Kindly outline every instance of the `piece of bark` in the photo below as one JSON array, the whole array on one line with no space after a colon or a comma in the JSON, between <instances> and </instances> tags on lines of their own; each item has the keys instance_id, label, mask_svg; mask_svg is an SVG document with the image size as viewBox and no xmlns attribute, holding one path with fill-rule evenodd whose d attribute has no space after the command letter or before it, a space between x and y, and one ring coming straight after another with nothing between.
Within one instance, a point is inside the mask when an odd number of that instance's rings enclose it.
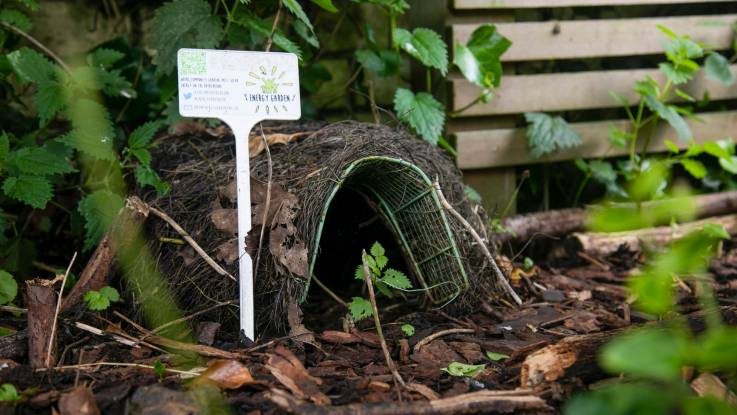
<instances>
[{"instance_id":1,"label":"piece of bark","mask_svg":"<svg viewBox=\"0 0 737 415\"><path fill-rule=\"evenodd\" d=\"M520 386L525 387L535 387L542 384L576 378L586 382L598 380L605 376L597 361L598 353L602 346L612 339L632 329L632 327L600 332L566 337L527 356L522 364L520 376ZM705 329L705 312L699 311L685 316L691 330L698 333ZM737 307L722 307L720 312L725 323L733 325L737 322ZM643 324L636 327L665 327L667 321Z\"/></svg>"},{"instance_id":2,"label":"piece of bark","mask_svg":"<svg viewBox=\"0 0 737 415\"><path fill-rule=\"evenodd\" d=\"M737 214L720 216L708 218L679 225L675 230L669 226L664 226L619 232L603 233L592 232L571 234L565 243L570 252L584 252L591 256L603 258L615 253L622 246L633 252L641 252L647 249L655 249L665 246L674 241L681 238L691 232L700 229L706 224L713 224L722 225L731 236L737 234Z\"/></svg>"},{"instance_id":3,"label":"piece of bark","mask_svg":"<svg viewBox=\"0 0 737 415\"><path fill-rule=\"evenodd\" d=\"M553 414L554 410L541 398L532 394L527 390L505 391L491 391L487 390L468 393L447 398L430 401L396 402L384 402L335 406L322 406L306 403L280 389L271 389L265 393L266 397L286 412L307 415L320 415L324 414L337 415L351 415L355 414L368 415L404 415L416 414L429 415L474 414Z\"/></svg>"},{"instance_id":4,"label":"piece of bark","mask_svg":"<svg viewBox=\"0 0 737 415\"><path fill-rule=\"evenodd\" d=\"M37 279L26 281L28 336L28 353L31 366L34 368L50 367L56 364L56 338L51 343L51 353L48 353L50 336L52 335L52 327L55 316L55 312L57 300L57 296L51 280ZM45 361L49 355L49 362Z\"/></svg>"},{"instance_id":5,"label":"piece of bark","mask_svg":"<svg viewBox=\"0 0 737 415\"><path fill-rule=\"evenodd\" d=\"M575 208L570 208L510 216L503 220L501 226L510 231L496 233L493 237L494 241L500 243L511 242L524 243L537 234L549 236L560 236L575 232L582 231L585 227L587 217L585 209ZM723 215L737 211L737 191L725 192L696 196L694 200L696 207L696 218L704 218L717 215ZM660 202L646 202L641 206L645 209L650 209Z\"/></svg>"},{"instance_id":6,"label":"piece of bark","mask_svg":"<svg viewBox=\"0 0 737 415\"><path fill-rule=\"evenodd\" d=\"M19 330L9 335L0 337L0 359L8 359L17 361L23 359L27 354L28 349L27 330Z\"/></svg>"},{"instance_id":7,"label":"piece of bark","mask_svg":"<svg viewBox=\"0 0 737 415\"><path fill-rule=\"evenodd\" d=\"M698 396L711 396L721 400L723 400L733 406L737 406L737 395L728 388L726 386L717 376L711 373L701 373L698 377L691 382L691 387Z\"/></svg>"},{"instance_id":8,"label":"piece of bark","mask_svg":"<svg viewBox=\"0 0 737 415\"><path fill-rule=\"evenodd\" d=\"M87 291L94 290L96 291L107 285L108 278L115 258L115 251L110 241L109 235L105 235L98 245L96 249L83 270L78 281L73 287L63 300L61 309L62 313L80 302L81 298Z\"/></svg>"}]
</instances>

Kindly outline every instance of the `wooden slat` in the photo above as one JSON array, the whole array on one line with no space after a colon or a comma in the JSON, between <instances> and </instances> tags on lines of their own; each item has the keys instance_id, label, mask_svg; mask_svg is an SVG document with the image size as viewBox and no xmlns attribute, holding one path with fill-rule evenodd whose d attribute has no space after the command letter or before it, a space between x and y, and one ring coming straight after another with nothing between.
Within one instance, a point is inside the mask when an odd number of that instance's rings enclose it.
<instances>
[{"instance_id":1,"label":"wooden slat","mask_svg":"<svg viewBox=\"0 0 737 415\"><path fill-rule=\"evenodd\" d=\"M735 0L454 0L453 4L453 8L458 10L471 9L511 9L534 8L586 7L605 6L653 5L668 4L701 3L726 3Z\"/></svg>"},{"instance_id":2,"label":"wooden slat","mask_svg":"<svg viewBox=\"0 0 737 415\"><path fill-rule=\"evenodd\" d=\"M496 96L491 102L477 104L460 113L458 117L489 115L509 114L540 111L545 112L617 107L617 101L610 95L610 91L615 91L633 102L637 101L637 95L633 90L635 81L644 79L648 75L662 84L664 76L658 69L643 69L639 70L622 70L511 76L504 77L500 88L494 91ZM704 92L708 90L712 100L737 98L737 83L730 86L726 86L716 81L706 78L702 70L691 82L681 88L696 98L702 97ZM463 78L454 77L451 82L453 90L452 107L454 112L466 106L478 97L480 89ZM737 74L737 65L732 65L731 70Z\"/></svg>"},{"instance_id":3,"label":"wooden slat","mask_svg":"<svg viewBox=\"0 0 737 415\"><path fill-rule=\"evenodd\" d=\"M570 160L578 158L594 158L620 156L628 153L626 149L612 148L607 139L607 131L612 124L620 128L627 128L628 123L625 119L615 121L602 121L571 124L572 128L579 134L583 142L580 146L533 160L529 158L527 142L524 129L507 129L461 132L456 133L458 156L457 162L461 169L470 169L523 165L535 163ZM689 121L695 140L699 142L728 138L737 131L737 111L699 114L703 122ZM680 142L675 133L667 124L660 123L650 147L653 152L662 152L666 150L662 140L669 139L685 148L686 143Z\"/></svg>"},{"instance_id":4,"label":"wooden slat","mask_svg":"<svg viewBox=\"0 0 737 415\"><path fill-rule=\"evenodd\" d=\"M693 38L719 49L725 49L730 47L732 36L729 27L718 26L710 23L730 24L737 21L737 14L621 19L501 23L497 24L498 31L512 41L512 46L502 57L503 62L522 61L642 55L663 53L662 42L664 36L655 25L662 24L681 34L687 34ZM456 24L451 26L453 42L466 43L477 24Z\"/></svg>"}]
</instances>

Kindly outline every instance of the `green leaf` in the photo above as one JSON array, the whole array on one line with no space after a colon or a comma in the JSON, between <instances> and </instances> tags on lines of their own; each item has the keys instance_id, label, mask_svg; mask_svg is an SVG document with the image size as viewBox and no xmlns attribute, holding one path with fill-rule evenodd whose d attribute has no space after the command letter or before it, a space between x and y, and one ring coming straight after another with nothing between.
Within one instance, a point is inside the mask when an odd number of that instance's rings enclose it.
<instances>
[{"instance_id":1,"label":"green leaf","mask_svg":"<svg viewBox=\"0 0 737 415\"><path fill-rule=\"evenodd\" d=\"M224 34L220 18L212 13L210 5L204 0L175 0L165 4L156 10L151 26L153 30L153 36L150 47L157 51L152 62L157 65L156 74L162 76L170 74L176 65L176 53L181 48L189 47L209 49L217 47Z\"/></svg>"},{"instance_id":2,"label":"green leaf","mask_svg":"<svg viewBox=\"0 0 737 415\"><path fill-rule=\"evenodd\" d=\"M525 113L525 119L529 123L526 131L530 153L530 157L534 159L559 150L568 149L581 145L582 143L581 139L575 131L574 132L562 117L552 117L546 114L540 113Z\"/></svg>"},{"instance_id":3,"label":"green leaf","mask_svg":"<svg viewBox=\"0 0 737 415\"><path fill-rule=\"evenodd\" d=\"M42 55L34 50L26 47L23 47L6 55L9 62L16 74L24 81L39 83L51 81L54 77L56 72L56 66L54 65Z\"/></svg>"},{"instance_id":4,"label":"green leaf","mask_svg":"<svg viewBox=\"0 0 737 415\"><path fill-rule=\"evenodd\" d=\"M138 148L140 149L135 149L129 150L129 153L135 157L141 164L145 165L149 165L152 159L152 156L149 150L145 149L142 149Z\"/></svg>"},{"instance_id":5,"label":"green leaf","mask_svg":"<svg viewBox=\"0 0 737 415\"><path fill-rule=\"evenodd\" d=\"M664 415L678 413L676 408L678 396L674 393L663 393L662 387L648 383L640 382L638 383L609 383L586 393L577 393L565 403L563 414L568 415Z\"/></svg>"},{"instance_id":6,"label":"green leaf","mask_svg":"<svg viewBox=\"0 0 737 415\"><path fill-rule=\"evenodd\" d=\"M35 0L16 0L20 3L24 5L32 11L37 11L39 8L38 2Z\"/></svg>"},{"instance_id":7,"label":"green leaf","mask_svg":"<svg viewBox=\"0 0 737 415\"><path fill-rule=\"evenodd\" d=\"M612 374L625 374L665 381L678 381L687 346L685 334L681 332L662 329L640 329L618 337L606 344L602 350L600 357L600 365Z\"/></svg>"},{"instance_id":8,"label":"green leaf","mask_svg":"<svg viewBox=\"0 0 737 415\"><path fill-rule=\"evenodd\" d=\"M469 185L465 185L464 188L464 193L467 198L472 202L473 202L477 204L481 204L482 202L482 198L481 194L472 187Z\"/></svg>"},{"instance_id":9,"label":"green leaf","mask_svg":"<svg viewBox=\"0 0 737 415\"><path fill-rule=\"evenodd\" d=\"M671 311L673 307L674 290L672 284L672 276L661 272L647 272L645 273L631 277L628 281L628 287L632 293L636 295L637 300L636 305L638 309L650 314L661 315Z\"/></svg>"},{"instance_id":10,"label":"green leaf","mask_svg":"<svg viewBox=\"0 0 737 415\"><path fill-rule=\"evenodd\" d=\"M732 85L735 81L735 76L730 67L729 60L719 53L712 52L705 61L704 67L706 75L709 78L720 82L725 85Z\"/></svg>"},{"instance_id":11,"label":"green leaf","mask_svg":"<svg viewBox=\"0 0 737 415\"><path fill-rule=\"evenodd\" d=\"M709 237L725 240L732 239L729 233L726 229L722 224L711 223L703 224L702 230L705 234L711 236Z\"/></svg>"},{"instance_id":12,"label":"green leaf","mask_svg":"<svg viewBox=\"0 0 737 415\"><path fill-rule=\"evenodd\" d=\"M110 305L110 300L106 297L101 294L97 291L87 291L83 297L83 298L87 305L87 308L94 311L99 311L107 309Z\"/></svg>"},{"instance_id":13,"label":"green leaf","mask_svg":"<svg viewBox=\"0 0 737 415\"><path fill-rule=\"evenodd\" d=\"M685 158L680 160L681 164L688 173L693 177L697 179L701 179L705 177L707 173L707 170L703 163L697 160Z\"/></svg>"},{"instance_id":14,"label":"green leaf","mask_svg":"<svg viewBox=\"0 0 737 415\"><path fill-rule=\"evenodd\" d=\"M623 148L631 141L634 139L634 135L630 132L628 132L613 126L609 126L608 131L608 140L614 147Z\"/></svg>"},{"instance_id":15,"label":"green leaf","mask_svg":"<svg viewBox=\"0 0 737 415\"><path fill-rule=\"evenodd\" d=\"M154 188L161 197L170 191L170 186L162 180L156 172L148 165L139 164L134 171L134 175L138 183L142 186L150 186Z\"/></svg>"},{"instance_id":16,"label":"green leaf","mask_svg":"<svg viewBox=\"0 0 737 415\"><path fill-rule=\"evenodd\" d=\"M116 50L107 48L99 48L94 51L88 55L87 59L89 64L92 66L97 66L101 67L106 68L111 66L125 57L125 54Z\"/></svg>"},{"instance_id":17,"label":"green leaf","mask_svg":"<svg viewBox=\"0 0 737 415\"><path fill-rule=\"evenodd\" d=\"M381 281L386 284L394 288L399 289L408 289L412 288L411 282L407 276L403 273L394 269L390 268L385 271L384 276Z\"/></svg>"},{"instance_id":18,"label":"green leaf","mask_svg":"<svg viewBox=\"0 0 737 415\"><path fill-rule=\"evenodd\" d=\"M0 22L4 22L14 26L18 28L23 31L27 32L31 30L32 26L31 20L29 19L27 15L17 10L11 9L2 9L0 12Z\"/></svg>"},{"instance_id":19,"label":"green leaf","mask_svg":"<svg viewBox=\"0 0 737 415\"><path fill-rule=\"evenodd\" d=\"M123 206L123 199L118 195L106 190L99 190L83 198L79 203L78 209L80 213L85 220L85 231L86 236L83 248L86 251L96 246L106 231L108 230L119 211Z\"/></svg>"},{"instance_id":20,"label":"green leaf","mask_svg":"<svg viewBox=\"0 0 737 415\"><path fill-rule=\"evenodd\" d=\"M452 376L465 377L474 377L481 373L485 368L485 364L474 365L457 362L451 362L446 368L440 369Z\"/></svg>"},{"instance_id":21,"label":"green leaf","mask_svg":"<svg viewBox=\"0 0 737 415\"><path fill-rule=\"evenodd\" d=\"M535 265L534 261L532 258L525 256L523 262L523 269L526 271L530 271Z\"/></svg>"},{"instance_id":22,"label":"green leaf","mask_svg":"<svg viewBox=\"0 0 737 415\"><path fill-rule=\"evenodd\" d=\"M20 400L20 397L16 389L12 384L8 383L3 383L5 384L0 385L0 402L12 402Z\"/></svg>"},{"instance_id":23,"label":"green leaf","mask_svg":"<svg viewBox=\"0 0 737 415\"><path fill-rule=\"evenodd\" d=\"M405 0L352 0L353 2L360 3L367 3L376 4L384 6L394 13L399 15L404 14L405 11L411 7Z\"/></svg>"},{"instance_id":24,"label":"green leaf","mask_svg":"<svg viewBox=\"0 0 737 415\"><path fill-rule=\"evenodd\" d=\"M417 59L425 65L439 70L444 77L447 73L448 65L447 46L439 34L432 30L425 28L417 28L410 32L401 28L395 28L393 35L394 43L399 46L409 54Z\"/></svg>"},{"instance_id":25,"label":"green leaf","mask_svg":"<svg viewBox=\"0 0 737 415\"><path fill-rule=\"evenodd\" d=\"M737 330L733 327L718 327L707 331L699 340L697 362L700 368L706 371L714 370L717 371L734 371L737 367L737 355L734 351L737 346Z\"/></svg>"},{"instance_id":26,"label":"green leaf","mask_svg":"<svg viewBox=\"0 0 737 415\"><path fill-rule=\"evenodd\" d=\"M469 81L484 88L496 87L500 85L502 74L501 56L511 45L511 41L498 33L495 26L490 24L482 24L472 33L466 46L456 43L455 52L453 62Z\"/></svg>"},{"instance_id":27,"label":"green leaf","mask_svg":"<svg viewBox=\"0 0 737 415\"><path fill-rule=\"evenodd\" d=\"M443 105L435 99L432 95L422 92L415 95L412 91L402 88L398 88L395 93L394 100L394 109L399 119L410 125L426 141L433 145L437 145L440 136L445 122L445 114Z\"/></svg>"},{"instance_id":28,"label":"green leaf","mask_svg":"<svg viewBox=\"0 0 737 415\"><path fill-rule=\"evenodd\" d=\"M22 173L39 176L63 173L70 173L75 171L67 159L52 153L46 149L41 147L25 147L11 153L8 159L8 165L12 166Z\"/></svg>"},{"instance_id":29,"label":"green leaf","mask_svg":"<svg viewBox=\"0 0 737 415\"><path fill-rule=\"evenodd\" d=\"M314 29L308 17L305 13L303 9L297 0L280 0L285 7L296 17L301 21L312 31Z\"/></svg>"},{"instance_id":30,"label":"green leaf","mask_svg":"<svg viewBox=\"0 0 737 415\"><path fill-rule=\"evenodd\" d=\"M158 121L149 121L139 126L129 135L128 142L129 149L142 149L147 147L155 134L161 127L161 123Z\"/></svg>"},{"instance_id":31,"label":"green leaf","mask_svg":"<svg viewBox=\"0 0 737 415\"><path fill-rule=\"evenodd\" d=\"M365 68L383 77L391 76L398 73L400 60L399 56L394 50L386 50L360 49L355 52L355 56L358 62Z\"/></svg>"},{"instance_id":32,"label":"green leaf","mask_svg":"<svg viewBox=\"0 0 737 415\"><path fill-rule=\"evenodd\" d=\"M733 156L732 156L728 158L720 158L719 161L720 166L726 171L733 174L737 174L737 157Z\"/></svg>"},{"instance_id":33,"label":"green leaf","mask_svg":"<svg viewBox=\"0 0 737 415\"><path fill-rule=\"evenodd\" d=\"M118 292L115 288L108 286L103 286L99 291L100 294L105 297L111 302L116 302L120 300L120 296Z\"/></svg>"},{"instance_id":34,"label":"green leaf","mask_svg":"<svg viewBox=\"0 0 737 415\"><path fill-rule=\"evenodd\" d=\"M335 13L339 10L333 5L332 0L311 0L312 2L316 4L323 9L331 13Z\"/></svg>"},{"instance_id":35,"label":"green leaf","mask_svg":"<svg viewBox=\"0 0 737 415\"><path fill-rule=\"evenodd\" d=\"M737 415L737 408L725 400L719 399L717 396L706 395L701 397L688 396L683 402L683 409L681 413L684 415Z\"/></svg>"},{"instance_id":36,"label":"green leaf","mask_svg":"<svg viewBox=\"0 0 737 415\"><path fill-rule=\"evenodd\" d=\"M246 28L252 30L264 38L268 38L271 34L272 24L249 15L245 15L237 18L234 23ZM287 52L297 55L300 60L302 59L302 52L298 45L291 41L278 29L274 33L272 39L275 45Z\"/></svg>"},{"instance_id":37,"label":"green leaf","mask_svg":"<svg viewBox=\"0 0 737 415\"><path fill-rule=\"evenodd\" d=\"M665 145L671 153L676 154L680 152L680 150L678 146L670 140L665 139L664 142Z\"/></svg>"},{"instance_id":38,"label":"green leaf","mask_svg":"<svg viewBox=\"0 0 737 415\"><path fill-rule=\"evenodd\" d=\"M504 360L509 358L510 356L505 354L493 352L491 351L486 351L486 355L490 360L495 361L499 361Z\"/></svg>"},{"instance_id":39,"label":"green leaf","mask_svg":"<svg viewBox=\"0 0 737 415\"><path fill-rule=\"evenodd\" d=\"M118 96L130 99L136 98L137 94L131 82L126 79L122 74L121 70L117 69L109 69L97 68L97 79L98 79L102 90L105 95L113 97L118 97Z\"/></svg>"},{"instance_id":40,"label":"green leaf","mask_svg":"<svg viewBox=\"0 0 737 415\"><path fill-rule=\"evenodd\" d=\"M39 119L39 125L44 126L55 117L57 113L65 108L66 103L61 85L56 82L51 81L49 82L46 81L39 83L35 98Z\"/></svg>"},{"instance_id":41,"label":"green leaf","mask_svg":"<svg viewBox=\"0 0 737 415\"><path fill-rule=\"evenodd\" d=\"M673 106L667 105L661 102L654 95L647 95L645 98L645 103L650 110L658 114L658 116L670 124L676 131L680 139L685 141L692 138L692 133L690 128L686 121L681 117Z\"/></svg>"},{"instance_id":42,"label":"green leaf","mask_svg":"<svg viewBox=\"0 0 737 415\"><path fill-rule=\"evenodd\" d=\"M34 175L22 174L24 175L14 176L6 178L3 184L3 190L6 196L27 204L32 207L39 209L43 209L49 200L53 197L52 186L48 179Z\"/></svg>"},{"instance_id":43,"label":"green leaf","mask_svg":"<svg viewBox=\"0 0 737 415\"><path fill-rule=\"evenodd\" d=\"M292 25L299 36L303 38L307 43L316 48L319 48L320 46L319 40L313 30L311 29L305 24L300 20L296 20L292 22Z\"/></svg>"},{"instance_id":44,"label":"green leaf","mask_svg":"<svg viewBox=\"0 0 737 415\"><path fill-rule=\"evenodd\" d=\"M0 305L11 303L17 295L18 287L17 283L14 278L11 274L4 270L0 270Z\"/></svg>"},{"instance_id":45,"label":"green leaf","mask_svg":"<svg viewBox=\"0 0 737 415\"><path fill-rule=\"evenodd\" d=\"M97 102L86 98L73 100L67 111L74 127L74 130L65 136L64 141L68 143L74 148L91 156L98 159L111 160L115 159L116 155L113 149L114 131L106 108Z\"/></svg>"},{"instance_id":46,"label":"green leaf","mask_svg":"<svg viewBox=\"0 0 737 415\"><path fill-rule=\"evenodd\" d=\"M358 265L355 271L354 275L354 279L360 280L364 280L365 281L364 271L363 269L363 265L361 264L362 265Z\"/></svg>"},{"instance_id":47,"label":"green leaf","mask_svg":"<svg viewBox=\"0 0 737 415\"><path fill-rule=\"evenodd\" d=\"M682 66L675 66L670 63L660 63L659 68L666 76L668 80L677 85L679 84L683 84L693 79L693 77L696 72L697 71L690 68Z\"/></svg>"},{"instance_id":48,"label":"green leaf","mask_svg":"<svg viewBox=\"0 0 737 415\"><path fill-rule=\"evenodd\" d=\"M706 153L718 158L730 158L731 156L730 152L725 148L721 146L718 142L708 141L703 144L703 149Z\"/></svg>"},{"instance_id":49,"label":"green leaf","mask_svg":"<svg viewBox=\"0 0 737 415\"><path fill-rule=\"evenodd\" d=\"M369 301L364 298L360 297L353 297L351 302L348 305L351 316L354 321L358 321L369 317L373 315L373 310L372 305Z\"/></svg>"},{"instance_id":50,"label":"green leaf","mask_svg":"<svg viewBox=\"0 0 737 415\"><path fill-rule=\"evenodd\" d=\"M370 254L376 258L376 257L383 256L385 255L385 251L381 244L378 241L374 243L370 249Z\"/></svg>"},{"instance_id":51,"label":"green leaf","mask_svg":"<svg viewBox=\"0 0 737 415\"><path fill-rule=\"evenodd\" d=\"M403 332L406 337L410 337L414 335L415 331L415 329L413 325L409 324L403 324L401 327L402 332Z\"/></svg>"},{"instance_id":52,"label":"green leaf","mask_svg":"<svg viewBox=\"0 0 737 415\"><path fill-rule=\"evenodd\" d=\"M157 359L154 364L154 371L157 375L159 378L159 380L162 380L165 374L166 370L161 361Z\"/></svg>"}]
</instances>

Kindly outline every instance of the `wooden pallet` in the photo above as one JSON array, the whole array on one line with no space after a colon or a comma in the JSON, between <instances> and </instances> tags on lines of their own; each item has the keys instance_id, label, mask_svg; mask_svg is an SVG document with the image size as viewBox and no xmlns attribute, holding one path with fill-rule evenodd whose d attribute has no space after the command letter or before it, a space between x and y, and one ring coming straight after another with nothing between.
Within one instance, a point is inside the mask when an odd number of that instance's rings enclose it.
<instances>
[{"instance_id":1,"label":"wooden pallet","mask_svg":"<svg viewBox=\"0 0 737 415\"><path fill-rule=\"evenodd\" d=\"M493 101L474 106L449 121L449 133L455 137L459 154L458 164L473 186L485 197L485 206L492 209L505 206L514 188L514 167L534 163L617 156L624 155L619 149L610 149L606 133L612 124L627 128L627 120L604 120L570 124L583 139L583 146L535 160L529 158L524 128L514 128L514 120L526 112L552 112L615 108L619 105L610 95L611 90L635 102L636 95L632 89L634 82L649 75L656 79L663 79L656 67L624 70L605 70L525 75L507 74ZM709 3L702 6L711 14L703 15L560 21L507 22L495 23L500 32L514 43L502 59L507 69L520 62L662 55L663 35L656 26L662 24L681 34L686 34L717 49L730 49L733 35L728 25L737 22L737 14L719 13L729 1L721 0L452 0L451 11L446 21L452 45L457 41L464 44L475 28L481 23L498 21L500 13L510 16L514 9L537 8L624 6ZM733 131L737 131L737 111L702 114L703 123L690 122L696 141L725 138ZM479 88L456 74L449 79L449 107L453 112L462 108L478 97ZM699 75L685 90L700 98L707 89L712 101L737 98L737 84L728 87ZM650 148L654 152L665 151L663 140L667 138L679 143L671 127L661 125Z\"/></svg>"}]
</instances>

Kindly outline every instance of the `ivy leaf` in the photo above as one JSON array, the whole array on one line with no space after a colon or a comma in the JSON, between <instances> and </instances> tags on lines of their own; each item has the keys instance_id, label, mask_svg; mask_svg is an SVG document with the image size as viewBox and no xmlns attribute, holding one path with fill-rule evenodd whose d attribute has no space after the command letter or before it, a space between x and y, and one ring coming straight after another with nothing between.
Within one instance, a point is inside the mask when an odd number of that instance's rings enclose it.
<instances>
[{"instance_id":1,"label":"ivy leaf","mask_svg":"<svg viewBox=\"0 0 737 415\"><path fill-rule=\"evenodd\" d=\"M88 309L95 311L99 311L107 309L110 305L110 301L108 298L97 291L89 291L84 294L83 298L87 305Z\"/></svg>"},{"instance_id":2,"label":"ivy leaf","mask_svg":"<svg viewBox=\"0 0 737 415\"><path fill-rule=\"evenodd\" d=\"M440 369L452 376L463 377L474 377L481 373L485 368L485 364L474 365L457 362L451 362L446 368Z\"/></svg>"},{"instance_id":3,"label":"ivy leaf","mask_svg":"<svg viewBox=\"0 0 737 415\"><path fill-rule=\"evenodd\" d=\"M339 10L333 5L332 0L310 0L314 3L323 9L331 13L335 13Z\"/></svg>"},{"instance_id":4,"label":"ivy leaf","mask_svg":"<svg viewBox=\"0 0 737 415\"><path fill-rule=\"evenodd\" d=\"M135 169L134 174L137 182L142 186L151 186L156 190L159 196L163 196L170 190L170 186L162 180L156 172L148 165L139 164Z\"/></svg>"},{"instance_id":5,"label":"ivy leaf","mask_svg":"<svg viewBox=\"0 0 737 415\"><path fill-rule=\"evenodd\" d=\"M725 85L732 85L735 81L735 76L729 65L729 60L721 54L714 52L709 55L704 64L705 72L707 77L720 82Z\"/></svg>"},{"instance_id":6,"label":"ivy leaf","mask_svg":"<svg viewBox=\"0 0 737 415\"><path fill-rule=\"evenodd\" d=\"M64 173L70 173L75 171L67 159L52 153L46 149L41 147L25 147L11 153L7 163L12 166L22 173L41 176Z\"/></svg>"},{"instance_id":7,"label":"ivy leaf","mask_svg":"<svg viewBox=\"0 0 737 415\"><path fill-rule=\"evenodd\" d=\"M17 283L14 278L11 274L4 270L0 270L0 305L8 304L14 300L17 294L18 288Z\"/></svg>"},{"instance_id":8,"label":"ivy leaf","mask_svg":"<svg viewBox=\"0 0 737 415\"><path fill-rule=\"evenodd\" d=\"M301 21L312 31L314 29L308 17L305 13L303 9L297 0L281 0L282 4L296 17Z\"/></svg>"},{"instance_id":9,"label":"ivy leaf","mask_svg":"<svg viewBox=\"0 0 737 415\"><path fill-rule=\"evenodd\" d=\"M125 54L116 50L107 48L98 48L87 56L87 60L89 65L93 66L97 66L105 68L109 67L124 58Z\"/></svg>"},{"instance_id":10,"label":"ivy leaf","mask_svg":"<svg viewBox=\"0 0 737 415\"><path fill-rule=\"evenodd\" d=\"M3 184L3 190L5 195L12 198L27 204L32 207L39 209L43 209L49 200L53 197L52 186L47 178L34 175L24 174L6 178Z\"/></svg>"},{"instance_id":11,"label":"ivy leaf","mask_svg":"<svg viewBox=\"0 0 737 415\"><path fill-rule=\"evenodd\" d=\"M353 297L351 302L348 305L351 316L354 321L358 321L369 317L373 315L373 310L372 305L369 301L364 298L360 297Z\"/></svg>"},{"instance_id":12,"label":"ivy leaf","mask_svg":"<svg viewBox=\"0 0 737 415\"><path fill-rule=\"evenodd\" d=\"M403 324L401 327L402 332L404 333L406 337L410 337L414 335L415 331L415 329L413 325L409 324Z\"/></svg>"},{"instance_id":13,"label":"ivy leaf","mask_svg":"<svg viewBox=\"0 0 737 415\"><path fill-rule=\"evenodd\" d=\"M554 152L560 150L572 148L582 144L581 139L576 132L571 129L564 119L558 116L554 117L541 113L525 113L525 118L528 123L526 133L530 150L530 157L534 159Z\"/></svg>"},{"instance_id":14,"label":"ivy leaf","mask_svg":"<svg viewBox=\"0 0 737 415\"><path fill-rule=\"evenodd\" d=\"M453 62L461 71L466 79L483 88L499 87L502 75L502 66L500 57L511 45L511 41L498 33L495 26L490 24L483 24L473 32L466 46L456 43L455 52Z\"/></svg>"},{"instance_id":15,"label":"ivy leaf","mask_svg":"<svg viewBox=\"0 0 737 415\"><path fill-rule=\"evenodd\" d=\"M31 82L40 83L52 80L56 72L56 66L39 53L27 47L23 47L6 55L9 62L16 74L23 80L27 82Z\"/></svg>"},{"instance_id":16,"label":"ivy leaf","mask_svg":"<svg viewBox=\"0 0 737 415\"><path fill-rule=\"evenodd\" d=\"M705 177L707 173L707 170L703 163L697 160L685 158L680 160L680 163L689 174L693 177L697 179L701 179Z\"/></svg>"},{"instance_id":17,"label":"ivy leaf","mask_svg":"<svg viewBox=\"0 0 737 415\"><path fill-rule=\"evenodd\" d=\"M394 100L394 109L399 119L410 125L416 131L428 142L433 145L437 145L445 120L444 106L431 95L427 93L421 92L415 95L412 91L402 88L398 88L395 93Z\"/></svg>"},{"instance_id":18,"label":"ivy leaf","mask_svg":"<svg viewBox=\"0 0 737 415\"><path fill-rule=\"evenodd\" d=\"M412 288L412 284L408 278L405 274L395 269L390 268L385 271L384 276L381 281L387 285L397 289L408 289Z\"/></svg>"},{"instance_id":19,"label":"ivy leaf","mask_svg":"<svg viewBox=\"0 0 737 415\"><path fill-rule=\"evenodd\" d=\"M118 195L107 190L99 190L84 197L79 203L78 210L85 220L85 238L83 250L86 251L96 246L99 241L111 225L114 219L123 205L123 199Z\"/></svg>"},{"instance_id":20,"label":"ivy leaf","mask_svg":"<svg viewBox=\"0 0 737 415\"><path fill-rule=\"evenodd\" d=\"M645 96L645 103L650 110L658 114L658 116L670 124L676 131L681 140L687 140L692 137L692 133L690 127L673 106L667 105L658 100L654 95L649 94Z\"/></svg>"},{"instance_id":21,"label":"ivy leaf","mask_svg":"<svg viewBox=\"0 0 737 415\"><path fill-rule=\"evenodd\" d=\"M156 10L152 23L153 31L153 38L151 42L151 48L157 51L152 62L157 65L156 74L161 77L170 74L175 66L177 50L184 47L214 48L218 45L224 34L220 18L212 14L210 5L204 0L172 0Z\"/></svg>"},{"instance_id":22,"label":"ivy leaf","mask_svg":"<svg viewBox=\"0 0 737 415\"><path fill-rule=\"evenodd\" d=\"M432 30L425 28L417 28L410 32L401 28L395 28L393 35L394 43L399 46L409 54L417 59L425 65L439 70L444 77L447 73L448 65L447 46L439 34Z\"/></svg>"},{"instance_id":23,"label":"ivy leaf","mask_svg":"<svg viewBox=\"0 0 737 415\"><path fill-rule=\"evenodd\" d=\"M115 288L109 286L105 286L101 288L100 287L99 293L103 296L107 298L110 302L116 302L120 300L120 296L118 292Z\"/></svg>"},{"instance_id":24,"label":"ivy leaf","mask_svg":"<svg viewBox=\"0 0 737 415\"><path fill-rule=\"evenodd\" d=\"M139 126L129 135L128 142L129 149L142 149L148 146L155 133L161 128L161 123L157 121L149 121Z\"/></svg>"},{"instance_id":25,"label":"ivy leaf","mask_svg":"<svg viewBox=\"0 0 737 415\"><path fill-rule=\"evenodd\" d=\"M44 126L55 117L57 113L65 108L66 104L61 86L59 83L51 81L45 81L40 83L35 97L39 120L39 125Z\"/></svg>"}]
</instances>

